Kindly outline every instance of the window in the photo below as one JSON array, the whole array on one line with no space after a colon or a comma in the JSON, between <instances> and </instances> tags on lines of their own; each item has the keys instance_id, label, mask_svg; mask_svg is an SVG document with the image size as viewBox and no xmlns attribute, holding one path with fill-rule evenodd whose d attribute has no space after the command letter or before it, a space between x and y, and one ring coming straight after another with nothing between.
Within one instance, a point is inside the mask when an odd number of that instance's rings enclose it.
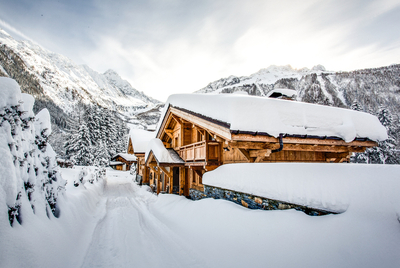
<instances>
[{"instance_id":1,"label":"window","mask_svg":"<svg viewBox=\"0 0 400 268\"><path fill-rule=\"evenodd\" d=\"M197 142L203 141L203 134L199 131L197 131Z\"/></svg>"},{"instance_id":2,"label":"window","mask_svg":"<svg viewBox=\"0 0 400 268\"><path fill-rule=\"evenodd\" d=\"M195 183L196 183L196 174L193 169L192 171L191 169L192 182Z\"/></svg>"}]
</instances>

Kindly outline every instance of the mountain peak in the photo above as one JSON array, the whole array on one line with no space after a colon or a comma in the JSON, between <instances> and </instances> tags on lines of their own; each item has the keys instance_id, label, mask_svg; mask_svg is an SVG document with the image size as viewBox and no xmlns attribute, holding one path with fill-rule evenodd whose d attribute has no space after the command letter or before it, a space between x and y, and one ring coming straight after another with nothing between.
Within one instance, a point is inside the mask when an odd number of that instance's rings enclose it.
<instances>
[{"instance_id":1,"label":"mountain peak","mask_svg":"<svg viewBox=\"0 0 400 268\"><path fill-rule=\"evenodd\" d=\"M317 65L316 65L310 70L313 71L326 71L326 69L323 65L319 64Z\"/></svg>"},{"instance_id":2,"label":"mountain peak","mask_svg":"<svg viewBox=\"0 0 400 268\"><path fill-rule=\"evenodd\" d=\"M258 73L266 73L283 72L292 72L296 70L294 69L293 69L291 65L287 64L289 65L281 65L283 66L275 65L270 65L269 67L265 68L259 70Z\"/></svg>"},{"instance_id":3,"label":"mountain peak","mask_svg":"<svg viewBox=\"0 0 400 268\"><path fill-rule=\"evenodd\" d=\"M111 69L108 69L105 73L104 71L104 75L114 75L119 76L117 72Z\"/></svg>"}]
</instances>

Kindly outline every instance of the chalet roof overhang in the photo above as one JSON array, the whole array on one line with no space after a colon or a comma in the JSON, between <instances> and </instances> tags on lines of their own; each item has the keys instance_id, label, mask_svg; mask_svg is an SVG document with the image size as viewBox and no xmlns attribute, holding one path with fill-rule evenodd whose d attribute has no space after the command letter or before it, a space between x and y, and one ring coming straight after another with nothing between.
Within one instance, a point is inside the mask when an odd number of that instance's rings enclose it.
<instances>
[{"instance_id":1,"label":"chalet roof overhang","mask_svg":"<svg viewBox=\"0 0 400 268\"><path fill-rule=\"evenodd\" d=\"M181 161L179 162L163 162L159 161L155 155L152 150L150 150L149 155L145 163L147 167L148 165L149 167L152 163L156 163L158 165L156 166L165 167L178 167L185 166L185 162L181 159Z\"/></svg>"},{"instance_id":2,"label":"chalet roof overhang","mask_svg":"<svg viewBox=\"0 0 400 268\"><path fill-rule=\"evenodd\" d=\"M259 132L240 130L231 130L229 123L211 118L180 107L175 107L170 104L167 112L163 119L162 123L156 136L161 139L164 133L171 114L178 116L187 121L204 128L228 141L249 141L260 142L279 143L279 138L276 138L265 132ZM378 145L378 143L367 138L358 137L351 142L345 142L342 138L331 136L303 135L295 135L283 133L283 138L282 140L284 144L308 144L317 145L336 146L359 147L374 147ZM326 148L322 148L322 150L327 151Z\"/></svg>"},{"instance_id":3,"label":"chalet roof overhang","mask_svg":"<svg viewBox=\"0 0 400 268\"><path fill-rule=\"evenodd\" d=\"M164 133L167 126L171 119L170 118L174 115L186 121L205 129L210 132L227 140L231 140L230 124L225 122L208 117L180 107L175 107L170 104L159 129L156 137L161 139Z\"/></svg>"},{"instance_id":4,"label":"chalet roof overhang","mask_svg":"<svg viewBox=\"0 0 400 268\"><path fill-rule=\"evenodd\" d=\"M117 153L116 155L112 156L111 161L116 160L116 158L120 157L126 161L127 162L137 162L136 156L134 155L129 154L125 153ZM134 159L130 158L133 156L136 158Z\"/></svg>"}]
</instances>

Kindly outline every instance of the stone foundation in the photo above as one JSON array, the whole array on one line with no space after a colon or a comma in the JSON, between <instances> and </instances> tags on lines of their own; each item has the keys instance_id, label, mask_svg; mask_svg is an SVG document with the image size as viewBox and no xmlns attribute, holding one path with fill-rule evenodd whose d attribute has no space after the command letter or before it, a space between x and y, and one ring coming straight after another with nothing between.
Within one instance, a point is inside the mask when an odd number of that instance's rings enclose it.
<instances>
[{"instance_id":1,"label":"stone foundation","mask_svg":"<svg viewBox=\"0 0 400 268\"><path fill-rule=\"evenodd\" d=\"M293 209L304 212L308 215L313 216L318 216L330 214L338 214L335 212L327 211L289 203L248 194L229 190L211 186L204 185L205 192L202 192L194 189L190 189L190 197L194 200L199 200L204 198L225 199L248 208L251 209L274 210L278 210Z\"/></svg>"},{"instance_id":2,"label":"stone foundation","mask_svg":"<svg viewBox=\"0 0 400 268\"><path fill-rule=\"evenodd\" d=\"M207 197L204 192L194 189L189 189L189 195L192 200L199 200L204 198L208 198Z\"/></svg>"}]
</instances>

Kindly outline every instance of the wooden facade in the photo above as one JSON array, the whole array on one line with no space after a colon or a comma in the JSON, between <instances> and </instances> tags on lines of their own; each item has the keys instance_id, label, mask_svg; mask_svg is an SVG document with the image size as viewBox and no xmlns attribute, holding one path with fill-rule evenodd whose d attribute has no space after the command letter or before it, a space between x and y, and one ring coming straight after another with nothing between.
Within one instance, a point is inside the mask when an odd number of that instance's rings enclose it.
<instances>
[{"instance_id":1,"label":"wooden facade","mask_svg":"<svg viewBox=\"0 0 400 268\"><path fill-rule=\"evenodd\" d=\"M135 155L137 159L136 164L136 169L137 175L139 175L141 179L141 183L144 184L149 184L149 174L148 176L149 169L145 164L145 152L143 151L135 151L131 137L130 138L129 136L127 153L133 155Z\"/></svg>"},{"instance_id":2,"label":"wooden facade","mask_svg":"<svg viewBox=\"0 0 400 268\"><path fill-rule=\"evenodd\" d=\"M149 183L154 186L156 193L165 192L189 196L190 189L204 191L202 180L203 174L216 168L221 165L231 163L284 162L348 162L353 152L362 152L368 147L377 146L376 142L365 139L361 139L350 142L346 142L341 139L333 137L318 137L287 135L281 135L277 138L261 133L251 133L243 131L231 131L228 124L214 119L205 117L186 110L170 106L164 117L156 137L161 140L165 147L174 151L180 156L184 163L178 165L174 164L158 163L151 154L146 161ZM178 188L175 192L174 187Z\"/></svg>"}]
</instances>

